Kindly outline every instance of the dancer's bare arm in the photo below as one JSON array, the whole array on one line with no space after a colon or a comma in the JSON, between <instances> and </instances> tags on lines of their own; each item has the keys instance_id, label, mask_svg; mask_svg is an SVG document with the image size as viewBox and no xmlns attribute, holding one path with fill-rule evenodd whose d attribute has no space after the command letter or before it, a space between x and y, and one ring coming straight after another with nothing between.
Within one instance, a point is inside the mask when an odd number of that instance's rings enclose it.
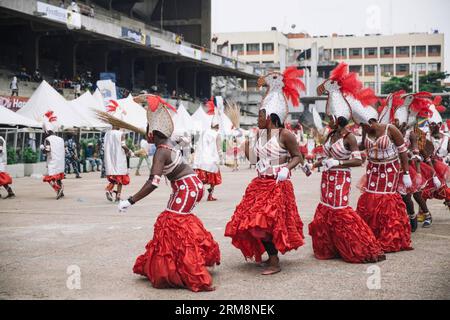
<instances>
[{"instance_id":1,"label":"dancer's bare arm","mask_svg":"<svg viewBox=\"0 0 450 320\"><path fill-rule=\"evenodd\" d=\"M304 160L302 155L299 150L299 148L296 137L290 132L287 130L282 130L280 138L281 143L285 146L289 153L291 158L287 166L289 170L290 170L294 169L297 165L301 163L302 165L304 164Z\"/></svg>"},{"instance_id":2,"label":"dancer's bare arm","mask_svg":"<svg viewBox=\"0 0 450 320\"><path fill-rule=\"evenodd\" d=\"M137 202L146 197L158 187L159 181L161 179L163 170L165 163L170 157L170 150L159 149L155 154L153 160L150 177L149 178L144 185L136 194L132 196L132 201Z\"/></svg>"}]
</instances>

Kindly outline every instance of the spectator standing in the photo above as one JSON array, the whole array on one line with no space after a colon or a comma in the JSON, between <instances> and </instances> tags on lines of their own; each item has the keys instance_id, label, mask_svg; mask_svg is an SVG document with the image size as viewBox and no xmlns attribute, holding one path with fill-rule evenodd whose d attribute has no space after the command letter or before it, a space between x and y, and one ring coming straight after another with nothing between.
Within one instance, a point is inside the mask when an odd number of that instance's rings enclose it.
<instances>
[{"instance_id":1,"label":"spectator standing","mask_svg":"<svg viewBox=\"0 0 450 320\"><path fill-rule=\"evenodd\" d=\"M72 166L73 170L76 175L76 178L81 178L78 165L79 165L78 161L79 161L77 149L77 145L73 138L72 134L68 135L68 139L65 143L65 161L66 173L70 175L71 169L70 171L70 166Z\"/></svg>"},{"instance_id":2,"label":"spectator standing","mask_svg":"<svg viewBox=\"0 0 450 320\"><path fill-rule=\"evenodd\" d=\"M100 168L101 164L102 166L102 161L96 156L99 155L95 153L95 151L94 144L91 142L89 142L86 149L86 159L90 164L93 172L94 171L96 166L98 172L101 171Z\"/></svg>"},{"instance_id":3,"label":"spectator standing","mask_svg":"<svg viewBox=\"0 0 450 320\"><path fill-rule=\"evenodd\" d=\"M18 96L19 94L18 81L16 76L14 76L10 84L11 94L11 96L15 96L14 95Z\"/></svg>"},{"instance_id":4,"label":"spectator standing","mask_svg":"<svg viewBox=\"0 0 450 320\"><path fill-rule=\"evenodd\" d=\"M74 93L75 99L79 97L80 97L81 93L81 86L80 82L76 82L78 83L75 83L74 88Z\"/></svg>"},{"instance_id":5,"label":"spectator standing","mask_svg":"<svg viewBox=\"0 0 450 320\"><path fill-rule=\"evenodd\" d=\"M98 154L99 160L100 160L102 164L101 169L101 178L106 178L106 172L104 162L104 133L102 133L100 138L97 140L96 147L96 153Z\"/></svg>"},{"instance_id":6,"label":"spectator standing","mask_svg":"<svg viewBox=\"0 0 450 320\"><path fill-rule=\"evenodd\" d=\"M139 156L139 161L137 166L135 175L140 177L140 173L139 171L141 167L143 161L145 160L147 165L148 170L150 171L151 167L151 162L149 157L150 153L150 145L145 138L140 141L140 149L138 152L134 153Z\"/></svg>"}]
</instances>

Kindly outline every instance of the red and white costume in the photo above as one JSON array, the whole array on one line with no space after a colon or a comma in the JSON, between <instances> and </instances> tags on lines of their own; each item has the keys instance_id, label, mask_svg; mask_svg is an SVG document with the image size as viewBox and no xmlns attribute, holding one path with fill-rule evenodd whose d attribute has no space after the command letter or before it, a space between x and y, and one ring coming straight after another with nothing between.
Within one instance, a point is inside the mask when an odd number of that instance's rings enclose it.
<instances>
[{"instance_id":1,"label":"red and white costume","mask_svg":"<svg viewBox=\"0 0 450 320\"><path fill-rule=\"evenodd\" d=\"M43 176L43 181L49 183L55 191L59 191L62 187L57 183L65 178L64 172L65 168L65 150L64 141L62 138L52 134L47 137L44 141L44 145L40 148L44 148L47 153L47 174ZM45 132L55 132L57 128L56 121L58 120L51 110L45 114L44 129Z\"/></svg>"},{"instance_id":2,"label":"red and white costume","mask_svg":"<svg viewBox=\"0 0 450 320\"><path fill-rule=\"evenodd\" d=\"M222 179L219 165L221 160L222 152L221 141L219 131L212 128L221 124L221 110L222 101L221 97L216 97L208 102L208 114L213 115L210 128L202 133L198 142L195 150L193 167L198 176L203 183L213 186L219 185L222 183Z\"/></svg>"},{"instance_id":3,"label":"red and white costume","mask_svg":"<svg viewBox=\"0 0 450 320\"><path fill-rule=\"evenodd\" d=\"M203 196L203 184L195 174L190 174L171 182L172 191L166 208L158 217L154 226L153 237L147 244L145 253L137 257L133 270L136 273L147 277L155 288L166 288L170 287L187 288L195 292L212 290L212 278L206 267L220 264L220 253L218 244L204 227L202 222L192 211ZM157 130L169 138L173 132L173 122L164 102L158 97L154 97L159 101L149 98L149 108L147 112L150 132ZM164 166L162 175L167 176L176 170L184 161L180 151L166 145L159 145L156 154L162 149L170 150L173 154L171 163ZM152 184L156 187L160 184L161 177L153 175Z\"/></svg>"},{"instance_id":4,"label":"red and white costume","mask_svg":"<svg viewBox=\"0 0 450 320\"><path fill-rule=\"evenodd\" d=\"M7 163L7 151L6 142L3 137L0 136L0 187L5 186L5 187L11 184L12 184L12 180L11 176L7 173L6 169Z\"/></svg>"},{"instance_id":5,"label":"red and white costume","mask_svg":"<svg viewBox=\"0 0 450 320\"><path fill-rule=\"evenodd\" d=\"M108 181L112 184L128 185L130 182L127 165L127 159L125 151L122 147L126 145L123 135L124 133L120 130L113 129L106 132L104 139L104 161L106 177ZM111 99L109 106L106 106L108 112L118 119L122 119L125 112L117 102ZM107 187L111 189L111 185Z\"/></svg>"},{"instance_id":6,"label":"red and white costume","mask_svg":"<svg viewBox=\"0 0 450 320\"><path fill-rule=\"evenodd\" d=\"M130 183L130 179L128 173L126 154L122 147L126 144L123 138L123 132L120 130L110 130L105 134L104 141L104 162L105 166L106 176L109 182L115 184L127 185Z\"/></svg>"},{"instance_id":7,"label":"red and white costume","mask_svg":"<svg viewBox=\"0 0 450 320\"><path fill-rule=\"evenodd\" d=\"M262 241L270 241L278 251L282 253L298 248L304 244L303 225L298 212L292 183L289 179L282 181L276 181L279 172L287 165L288 151L280 146L278 130L272 130L272 136L268 140L267 129L259 130L257 136L251 141L250 149L254 151L258 159L256 166L258 177L254 178L248 186L242 199L236 208L230 222L226 224L225 236L232 238L232 244L241 251L246 259L253 259L260 263L263 254L266 250ZM291 98L294 105L298 105L299 89L303 86L298 77L302 76L302 72L291 67L282 74L278 73L271 73L263 78L268 87L268 91L262 102L261 109L265 109L267 118L273 113L277 115L283 124L287 115L287 108L286 97Z\"/></svg>"},{"instance_id":8,"label":"red and white costume","mask_svg":"<svg viewBox=\"0 0 450 320\"><path fill-rule=\"evenodd\" d=\"M385 134L374 141L367 136L365 140L365 145L368 155L368 162L365 179L362 185L363 194L359 197L357 208L357 212L366 222L371 228L379 242L384 252L393 252L411 249L411 229L408 216L406 210L406 206L397 190L400 177L400 171L399 152L407 152L406 146L397 147L388 135L388 129L390 125L386 125Z\"/></svg>"},{"instance_id":9,"label":"red and white costume","mask_svg":"<svg viewBox=\"0 0 450 320\"><path fill-rule=\"evenodd\" d=\"M349 205L349 199L351 187L351 168L332 168L322 172L321 188L321 200L316 209L313 221L309 224L309 233L312 238L313 248L315 257L319 259L328 259L341 257L344 261L354 263L375 262L384 258L384 254L371 229L364 221ZM341 77L333 72L331 78L322 85L328 93L329 97L333 96L328 103L327 113L337 118L342 117L350 117L350 110L347 103L336 103L335 99L341 93L340 102L346 102L338 86L330 86L330 81L341 81ZM359 151L352 152L346 148L344 140L348 134L332 143L331 136L326 141L323 148L326 158L338 160L361 159L361 155ZM338 71L343 67L338 67Z\"/></svg>"}]
</instances>

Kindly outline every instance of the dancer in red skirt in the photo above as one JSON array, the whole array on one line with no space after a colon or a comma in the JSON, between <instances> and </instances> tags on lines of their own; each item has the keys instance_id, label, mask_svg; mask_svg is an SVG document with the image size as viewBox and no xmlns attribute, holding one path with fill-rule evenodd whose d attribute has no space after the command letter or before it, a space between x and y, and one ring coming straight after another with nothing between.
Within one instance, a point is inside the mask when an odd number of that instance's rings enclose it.
<instances>
[{"instance_id":1,"label":"dancer in red skirt","mask_svg":"<svg viewBox=\"0 0 450 320\"><path fill-rule=\"evenodd\" d=\"M309 233L312 238L314 254L317 259L330 259L340 257L346 262L355 263L361 263L376 262L385 259L385 255L371 229L364 221L349 205L349 199L351 184L351 167L361 166L362 162L361 156L355 136L346 127L351 114L350 108L344 97L344 92L340 89L346 87L346 78L342 78L342 66L338 66L332 73L330 78L318 87L318 96L322 95L325 90L328 94L327 113L330 117L329 125L332 130L328 135L324 145L324 156L315 163L313 167L323 167L321 186L321 200L316 210L314 218L309 227Z\"/></svg>"},{"instance_id":2,"label":"dancer in red skirt","mask_svg":"<svg viewBox=\"0 0 450 320\"><path fill-rule=\"evenodd\" d=\"M64 197L64 190L62 181L65 177L64 171L65 169L65 151L64 140L60 137L56 136L55 132L57 128L56 122L57 118L52 111L48 111L45 115L43 127L46 137L43 145L40 146L41 150L46 154L47 164L47 175L43 176L43 181L49 183L56 193L57 194L56 198L57 200Z\"/></svg>"},{"instance_id":3,"label":"dancer in red skirt","mask_svg":"<svg viewBox=\"0 0 450 320\"><path fill-rule=\"evenodd\" d=\"M354 121L363 127L363 135L362 146L367 150L368 162L366 173L362 187L363 193L358 200L357 209L358 214L362 217L371 228L385 253L411 249L411 229L405 205L398 191L399 179L402 179L406 188L411 188L412 182L409 172L409 164L407 154L408 150L404 142L403 135L395 126L378 123L378 112L370 106L365 106L365 99L374 95L371 89L363 89L355 96L346 97L351 108ZM402 177L399 176L402 171Z\"/></svg>"},{"instance_id":4,"label":"dancer in red skirt","mask_svg":"<svg viewBox=\"0 0 450 320\"><path fill-rule=\"evenodd\" d=\"M203 183L205 185L209 185L207 201L216 201L217 199L213 197L215 186L222 184L222 179L220 169L220 163L223 156L222 147L222 142L219 131L221 112L220 108L223 103L222 97L216 97L208 102L208 108L209 106L208 114L213 115L211 123L211 128L202 133L196 147L193 167L199 178Z\"/></svg>"},{"instance_id":5,"label":"dancer in red skirt","mask_svg":"<svg viewBox=\"0 0 450 320\"><path fill-rule=\"evenodd\" d=\"M169 138L175 129L168 109L177 110L165 102L158 96L147 95L136 98L148 101L148 108L147 113L148 123L146 135L149 143L153 143L158 147L154 157L149 180L144 185L137 193L126 200L119 201L119 209L122 213L135 203L146 197L158 187L164 175L170 182L173 189L166 208L158 217L154 227L153 238L146 246L146 251L137 258L133 269L134 273L147 277L155 288L161 288L176 287L189 289L195 292L215 290L212 286L212 278L206 267L220 264L220 251L217 243L192 211L203 195L203 185L189 165L185 163L179 149L176 149L176 144ZM122 122L113 121L118 125L131 130L137 129Z\"/></svg>"},{"instance_id":6,"label":"dancer in red skirt","mask_svg":"<svg viewBox=\"0 0 450 320\"><path fill-rule=\"evenodd\" d=\"M106 177L109 183L106 188L106 197L109 201L113 201L113 193L116 193L115 202L121 201L121 196L122 186L130 184L130 179L128 174L127 155L131 156L131 152L126 145L124 133L117 127L113 126L105 135L104 140L104 162L106 174ZM111 100L109 105L106 107L108 112L113 116L119 119L122 119L125 113L116 101ZM117 189L115 192L114 188L117 184Z\"/></svg>"},{"instance_id":7,"label":"dancer in red skirt","mask_svg":"<svg viewBox=\"0 0 450 320\"><path fill-rule=\"evenodd\" d=\"M431 105L432 115L428 120L430 128L430 131L427 136L427 140L432 143L432 148L426 148L428 152L426 156L426 160L428 164L432 165L435 171L437 179L442 184L438 187L436 184L434 189L427 186L424 191L424 197L428 199L433 198L443 200L445 205L450 208L450 189L447 184L447 181L450 176L450 167L445 163L445 159L448 157L450 150L449 135L441 130L443 120L440 113L445 110L443 106L441 106L435 101L436 104Z\"/></svg>"},{"instance_id":8,"label":"dancer in red skirt","mask_svg":"<svg viewBox=\"0 0 450 320\"><path fill-rule=\"evenodd\" d=\"M417 215L414 210L413 197L418 204L421 212L427 214L427 222L422 227L427 227L431 225L431 216L425 201L422 197L422 191L424 184L423 180L430 180L430 171L425 165L421 165L423 159L420 155L418 140L416 133L419 129L413 127L417 122L417 117L427 118L431 113L430 107L431 101L429 98L431 94L424 92L406 95L405 91L401 90L389 95L386 105L380 113L380 123L386 124L390 123L396 126L402 133L404 137L405 144L408 149L407 153L410 165L409 170L412 182L412 186L408 188L402 183L402 176L399 180L398 191L402 197L405 203L410 220L412 233L417 229ZM422 167L424 170L424 175L422 175Z\"/></svg>"},{"instance_id":9,"label":"dancer in red skirt","mask_svg":"<svg viewBox=\"0 0 450 320\"><path fill-rule=\"evenodd\" d=\"M303 225L298 212L292 184L290 180L290 171L303 161L295 136L289 130L282 128L288 112L286 97L292 100L294 106L299 104L299 90L303 85L299 78L304 73L292 66L283 73L271 73L257 81L259 85L267 85L268 89L259 112L258 123L259 131L255 139L251 142L246 142L245 150L247 158L254 158L258 159L256 166L258 175L248 186L243 198L236 208L231 220L226 226L225 236L232 238L232 244L241 251L246 259L253 259L261 263L262 254L266 251L270 258L264 263L265 267L262 275L269 275L281 271L277 252L283 253L298 248L304 244Z\"/></svg>"},{"instance_id":10,"label":"dancer in red skirt","mask_svg":"<svg viewBox=\"0 0 450 320\"><path fill-rule=\"evenodd\" d=\"M12 183L12 179L10 175L6 172L7 160L7 151L6 142L3 137L0 136L0 187L4 187L8 193L8 194L5 198L5 199L10 198L14 198L15 196L14 192L10 186ZM0 197L1 199L1 195L0 193Z\"/></svg>"}]
</instances>

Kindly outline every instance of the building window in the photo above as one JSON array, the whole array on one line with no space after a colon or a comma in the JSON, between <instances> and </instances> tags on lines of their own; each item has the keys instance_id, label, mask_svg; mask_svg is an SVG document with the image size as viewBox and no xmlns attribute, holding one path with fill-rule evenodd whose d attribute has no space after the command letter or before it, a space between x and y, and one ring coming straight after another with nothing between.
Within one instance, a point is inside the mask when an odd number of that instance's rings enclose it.
<instances>
[{"instance_id":1,"label":"building window","mask_svg":"<svg viewBox=\"0 0 450 320\"><path fill-rule=\"evenodd\" d=\"M347 59L347 49L345 48L341 48L337 49L334 49L334 59Z\"/></svg>"},{"instance_id":2,"label":"building window","mask_svg":"<svg viewBox=\"0 0 450 320\"><path fill-rule=\"evenodd\" d=\"M409 47L407 46L399 46L401 47L396 47L396 57L409 57Z\"/></svg>"},{"instance_id":3,"label":"building window","mask_svg":"<svg viewBox=\"0 0 450 320\"><path fill-rule=\"evenodd\" d=\"M362 48L350 48L350 57L351 59L355 59L362 58Z\"/></svg>"},{"instance_id":4,"label":"building window","mask_svg":"<svg viewBox=\"0 0 450 320\"><path fill-rule=\"evenodd\" d=\"M440 72L441 70L441 63L429 63L428 66L429 71L432 72Z\"/></svg>"},{"instance_id":5,"label":"building window","mask_svg":"<svg viewBox=\"0 0 450 320\"><path fill-rule=\"evenodd\" d=\"M382 64L381 66L380 64L380 69L381 75L386 77L390 77L392 76L394 72L394 68L393 64Z\"/></svg>"},{"instance_id":6,"label":"building window","mask_svg":"<svg viewBox=\"0 0 450 320\"><path fill-rule=\"evenodd\" d=\"M319 51L319 61L330 61L332 57L331 56L331 49L324 49L323 51Z\"/></svg>"},{"instance_id":7,"label":"building window","mask_svg":"<svg viewBox=\"0 0 450 320\"><path fill-rule=\"evenodd\" d=\"M377 58L378 55L377 48L365 48L364 51L365 58Z\"/></svg>"},{"instance_id":8,"label":"building window","mask_svg":"<svg viewBox=\"0 0 450 320\"><path fill-rule=\"evenodd\" d=\"M248 44L247 45L247 55L259 55L260 53L260 44L258 43L250 43Z\"/></svg>"},{"instance_id":9,"label":"building window","mask_svg":"<svg viewBox=\"0 0 450 320\"><path fill-rule=\"evenodd\" d=\"M380 54L382 58L389 58L393 57L393 47L381 47L380 50Z\"/></svg>"},{"instance_id":10,"label":"building window","mask_svg":"<svg viewBox=\"0 0 450 320\"><path fill-rule=\"evenodd\" d=\"M262 52L263 50L262 54L273 54L274 52L274 44L272 43L263 43L262 46Z\"/></svg>"},{"instance_id":11,"label":"building window","mask_svg":"<svg viewBox=\"0 0 450 320\"><path fill-rule=\"evenodd\" d=\"M396 75L408 75L409 73L409 64L397 64L396 67Z\"/></svg>"},{"instance_id":12,"label":"building window","mask_svg":"<svg viewBox=\"0 0 450 320\"><path fill-rule=\"evenodd\" d=\"M426 64L424 63L418 63L416 64L415 65L416 71L420 73L418 74L425 74L426 72Z\"/></svg>"},{"instance_id":13,"label":"building window","mask_svg":"<svg viewBox=\"0 0 450 320\"><path fill-rule=\"evenodd\" d=\"M357 74L362 75L362 66L360 65L350 65L349 67L349 71L352 72L359 73Z\"/></svg>"},{"instance_id":14,"label":"building window","mask_svg":"<svg viewBox=\"0 0 450 320\"><path fill-rule=\"evenodd\" d=\"M441 54L441 46L439 45L432 45L428 46L428 55L431 56L440 56Z\"/></svg>"},{"instance_id":15,"label":"building window","mask_svg":"<svg viewBox=\"0 0 450 320\"><path fill-rule=\"evenodd\" d=\"M373 89L371 90L375 90L375 82L366 82L365 81L364 86Z\"/></svg>"},{"instance_id":16,"label":"building window","mask_svg":"<svg viewBox=\"0 0 450 320\"><path fill-rule=\"evenodd\" d=\"M413 46L412 49L413 55L415 55L417 57L425 57L426 55L426 46Z\"/></svg>"},{"instance_id":17,"label":"building window","mask_svg":"<svg viewBox=\"0 0 450 320\"><path fill-rule=\"evenodd\" d=\"M364 75L367 76L373 76L375 73L375 65L365 65L364 68Z\"/></svg>"},{"instance_id":18,"label":"building window","mask_svg":"<svg viewBox=\"0 0 450 320\"><path fill-rule=\"evenodd\" d=\"M238 55L240 55L244 54L244 45L242 44L231 44L231 51L232 53L236 51Z\"/></svg>"}]
</instances>

